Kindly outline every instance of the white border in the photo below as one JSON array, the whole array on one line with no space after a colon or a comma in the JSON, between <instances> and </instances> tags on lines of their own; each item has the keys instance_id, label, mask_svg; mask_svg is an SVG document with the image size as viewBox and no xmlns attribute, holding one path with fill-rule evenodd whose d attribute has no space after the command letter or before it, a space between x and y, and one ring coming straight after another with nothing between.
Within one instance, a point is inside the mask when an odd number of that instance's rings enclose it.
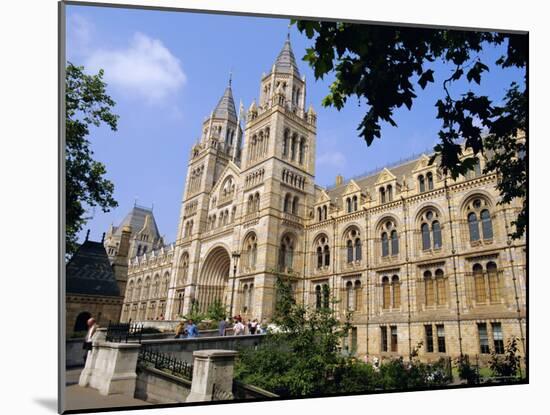
<instances>
[{"instance_id":1,"label":"white border","mask_svg":"<svg viewBox=\"0 0 550 415\"><path fill-rule=\"evenodd\" d=\"M0 29L2 43L1 84L0 171L2 179L1 236L2 268L2 325L3 413L25 413L38 414L55 412L57 361L57 17L57 0L19 1L3 2ZM545 298L549 288L547 272L543 265L548 222L545 216L547 162L549 139L546 132L548 85L548 13L540 2L463 0L459 2L394 0L390 2L365 2L342 0L332 2L279 0L275 2L194 0L128 1L109 2L163 6L356 19L461 26L484 27L530 31L531 58L530 62L531 120L530 138L531 226L530 243L530 309L531 385L524 386L351 397L155 410L155 413L214 414L222 411L226 414L283 413L290 411L300 413L395 413L399 411L409 414L519 413L538 406L544 408L542 400L549 384L547 311Z\"/></svg>"}]
</instances>

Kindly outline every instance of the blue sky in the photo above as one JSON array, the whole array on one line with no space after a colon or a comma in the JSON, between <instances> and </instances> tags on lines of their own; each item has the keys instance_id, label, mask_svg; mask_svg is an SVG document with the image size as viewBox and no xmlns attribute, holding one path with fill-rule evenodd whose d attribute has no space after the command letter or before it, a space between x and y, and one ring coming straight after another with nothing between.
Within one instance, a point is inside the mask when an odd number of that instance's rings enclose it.
<instances>
[{"instance_id":1,"label":"blue sky","mask_svg":"<svg viewBox=\"0 0 550 415\"><path fill-rule=\"evenodd\" d=\"M118 208L106 214L97 209L80 236L81 241L89 227L92 239L98 240L111 223L118 224L137 200L139 205L154 206L155 217L160 231L168 242L174 242L190 147L200 134L202 120L212 111L226 86L231 71L233 91L237 107L241 99L246 109L259 94L261 73L268 72L282 46L288 30L288 19L247 17L192 13L94 7L69 5L67 9L67 57L72 63L85 66L90 73L104 68L109 93L117 103L114 112L120 116L118 131L114 132L104 127L94 128L90 137L95 158L106 165L108 178L114 182ZM291 41L301 74L307 77L307 105L312 104L318 113L316 182L321 185L333 185L337 173L349 178L421 152L429 151L436 142L440 123L436 118L435 101L443 95L441 83L451 73L451 68L440 62L434 63L435 83L417 92L418 96L411 111L403 108L394 115L398 128L383 125L382 138L369 147L358 136L356 129L366 108L352 99L342 111L321 107L321 100L327 93L331 77L316 82L311 69L301 59L311 42L292 27ZM524 73L516 69L501 70L490 64L490 71L482 77L482 86L461 83L453 86L453 93L460 94L470 89L487 95L498 103L511 81L521 82ZM493 63L502 52L502 48L490 48L480 56L485 63Z\"/></svg>"}]
</instances>

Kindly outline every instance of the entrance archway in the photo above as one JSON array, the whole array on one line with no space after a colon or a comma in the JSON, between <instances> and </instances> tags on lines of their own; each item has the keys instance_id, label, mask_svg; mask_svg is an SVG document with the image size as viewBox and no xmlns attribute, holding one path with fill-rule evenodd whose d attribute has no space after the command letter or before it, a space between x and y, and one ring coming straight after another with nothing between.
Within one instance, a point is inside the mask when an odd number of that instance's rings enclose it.
<instances>
[{"instance_id":1,"label":"entrance archway","mask_svg":"<svg viewBox=\"0 0 550 415\"><path fill-rule=\"evenodd\" d=\"M198 302L198 308L200 312L206 312L210 304L218 301L223 304L224 298L224 293L229 279L230 265L230 256L227 250L222 247L215 247L208 255L201 270L196 298Z\"/></svg>"}]
</instances>

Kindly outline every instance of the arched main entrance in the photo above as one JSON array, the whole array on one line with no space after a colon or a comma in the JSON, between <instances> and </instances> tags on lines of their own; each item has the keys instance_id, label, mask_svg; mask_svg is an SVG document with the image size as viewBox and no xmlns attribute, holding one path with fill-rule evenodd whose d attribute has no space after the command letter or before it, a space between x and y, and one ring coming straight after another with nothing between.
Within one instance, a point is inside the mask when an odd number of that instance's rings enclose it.
<instances>
[{"instance_id":1,"label":"arched main entrance","mask_svg":"<svg viewBox=\"0 0 550 415\"><path fill-rule=\"evenodd\" d=\"M200 312L206 312L210 304L216 301L223 303L224 299L224 293L229 279L230 265L230 256L226 249L222 247L216 247L208 254L201 271L198 283L198 287L196 298L198 302L198 307Z\"/></svg>"}]
</instances>

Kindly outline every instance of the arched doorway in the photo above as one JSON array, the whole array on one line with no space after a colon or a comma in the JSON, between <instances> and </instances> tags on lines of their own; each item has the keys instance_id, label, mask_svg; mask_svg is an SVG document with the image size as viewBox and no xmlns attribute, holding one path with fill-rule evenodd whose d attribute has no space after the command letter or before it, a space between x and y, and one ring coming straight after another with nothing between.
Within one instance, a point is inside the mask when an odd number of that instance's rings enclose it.
<instances>
[{"instance_id":1,"label":"arched doorway","mask_svg":"<svg viewBox=\"0 0 550 415\"><path fill-rule=\"evenodd\" d=\"M91 313L84 311L86 312L82 312L77 316L74 327L74 332L88 331L87 322L90 317L91 319Z\"/></svg>"},{"instance_id":2,"label":"arched doorway","mask_svg":"<svg viewBox=\"0 0 550 415\"><path fill-rule=\"evenodd\" d=\"M229 278L230 266L230 256L226 249L222 247L216 247L208 255L203 265L198 283L196 298L198 302L198 308L200 312L206 312L210 304L218 300L221 304L224 300L224 293Z\"/></svg>"}]
</instances>

